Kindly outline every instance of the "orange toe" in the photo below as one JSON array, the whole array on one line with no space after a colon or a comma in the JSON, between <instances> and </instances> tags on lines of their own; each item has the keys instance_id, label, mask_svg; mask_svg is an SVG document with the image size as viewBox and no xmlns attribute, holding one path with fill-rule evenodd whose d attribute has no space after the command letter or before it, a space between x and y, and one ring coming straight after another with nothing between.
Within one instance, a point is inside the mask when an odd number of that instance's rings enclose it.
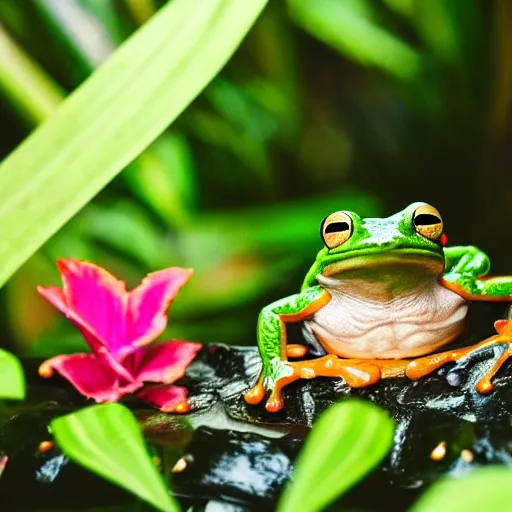
<instances>
[{"instance_id":1,"label":"orange toe","mask_svg":"<svg viewBox=\"0 0 512 512\"><path fill-rule=\"evenodd\" d=\"M253 405L259 404L263 399L265 395L265 391L263 386L259 381L252 389L245 393L244 398L247 403Z\"/></svg>"}]
</instances>

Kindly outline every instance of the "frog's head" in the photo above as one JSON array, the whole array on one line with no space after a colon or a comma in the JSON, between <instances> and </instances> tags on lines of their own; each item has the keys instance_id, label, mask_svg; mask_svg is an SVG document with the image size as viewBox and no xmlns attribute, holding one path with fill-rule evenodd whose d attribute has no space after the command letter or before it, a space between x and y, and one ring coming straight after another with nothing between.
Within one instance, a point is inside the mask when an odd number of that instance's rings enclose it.
<instances>
[{"instance_id":1,"label":"frog's head","mask_svg":"<svg viewBox=\"0 0 512 512\"><path fill-rule=\"evenodd\" d=\"M335 277L361 271L367 273L386 268L406 267L429 274L440 275L444 270L443 235L443 221L437 209L425 203L417 202L410 205L402 211L387 218L362 218L354 212L340 211L330 214L321 222L321 234L325 247L318 253L315 263L306 279L311 284L319 273L327 277Z\"/></svg>"}]
</instances>

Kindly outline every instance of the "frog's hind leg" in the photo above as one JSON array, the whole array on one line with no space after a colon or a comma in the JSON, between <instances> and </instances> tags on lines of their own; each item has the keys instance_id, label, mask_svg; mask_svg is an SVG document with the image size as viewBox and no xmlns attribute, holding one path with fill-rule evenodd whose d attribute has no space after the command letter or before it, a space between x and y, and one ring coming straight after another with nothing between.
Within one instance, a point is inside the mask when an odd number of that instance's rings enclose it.
<instances>
[{"instance_id":1,"label":"frog's hind leg","mask_svg":"<svg viewBox=\"0 0 512 512\"><path fill-rule=\"evenodd\" d=\"M499 320L495 323L495 327L498 334L491 337L475 345L444 352L423 357L410 362L406 369L406 376L413 380L416 380L433 372L448 362L457 362L463 358L497 345L506 345L506 349L497 359L494 364L479 381L476 386L477 391L481 393L489 393L493 388L492 380L501 367L512 355L512 319L508 320Z\"/></svg>"}]
</instances>

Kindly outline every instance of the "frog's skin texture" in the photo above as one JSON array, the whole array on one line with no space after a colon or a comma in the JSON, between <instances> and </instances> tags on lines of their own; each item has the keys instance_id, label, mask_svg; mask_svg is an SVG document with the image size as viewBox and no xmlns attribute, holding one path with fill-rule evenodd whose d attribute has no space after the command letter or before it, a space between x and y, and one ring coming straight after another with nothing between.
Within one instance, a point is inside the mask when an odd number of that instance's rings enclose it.
<instances>
[{"instance_id":1,"label":"frog's skin texture","mask_svg":"<svg viewBox=\"0 0 512 512\"><path fill-rule=\"evenodd\" d=\"M274 302L263 309L258 320L258 345L262 361L262 371L258 383L244 396L248 403L259 403L270 392L266 407L272 413L284 407L280 389L297 379L321 376L343 377L349 385L356 387L367 386L384 377L407 375L411 378L419 378L448 361L458 359L453 350L445 357L440 354L429 355L458 337L464 329L469 301L512 301L512 277L486 277L491 265L488 256L474 246L444 247L446 239L440 214L433 206L418 202L387 218L361 218L356 213L343 211L331 214L322 222L321 234L325 244L305 278L300 293ZM309 351L305 347L286 344L286 323L303 321L305 336L322 356L304 361L289 362L287 358L301 358ZM503 332L482 343L503 343ZM488 385L479 387L483 393L492 389L489 376ZM460 352L460 357L469 354L467 350ZM404 358L425 357L411 361ZM503 361L493 371L492 376L499 368Z\"/></svg>"}]
</instances>

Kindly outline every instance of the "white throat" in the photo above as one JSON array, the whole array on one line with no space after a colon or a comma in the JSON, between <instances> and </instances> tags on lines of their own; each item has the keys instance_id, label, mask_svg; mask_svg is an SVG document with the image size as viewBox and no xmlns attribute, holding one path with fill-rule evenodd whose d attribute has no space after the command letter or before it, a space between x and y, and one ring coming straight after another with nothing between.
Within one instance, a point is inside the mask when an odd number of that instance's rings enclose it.
<instances>
[{"instance_id":1,"label":"white throat","mask_svg":"<svg viewBox=\"0 0 512 512\"><path fill-rule=\"evenodd\" d=\"M363 277L354 275L334 278L317 275L317 281L331 296L331 301L305 322L306 328L314 335L327 351L343 357L388 359L414 357L433 352L459 335L464 328L468 304L463 298L439 285L434 274L395 272L391 271Z\"/></svg>"}]
</instances>

